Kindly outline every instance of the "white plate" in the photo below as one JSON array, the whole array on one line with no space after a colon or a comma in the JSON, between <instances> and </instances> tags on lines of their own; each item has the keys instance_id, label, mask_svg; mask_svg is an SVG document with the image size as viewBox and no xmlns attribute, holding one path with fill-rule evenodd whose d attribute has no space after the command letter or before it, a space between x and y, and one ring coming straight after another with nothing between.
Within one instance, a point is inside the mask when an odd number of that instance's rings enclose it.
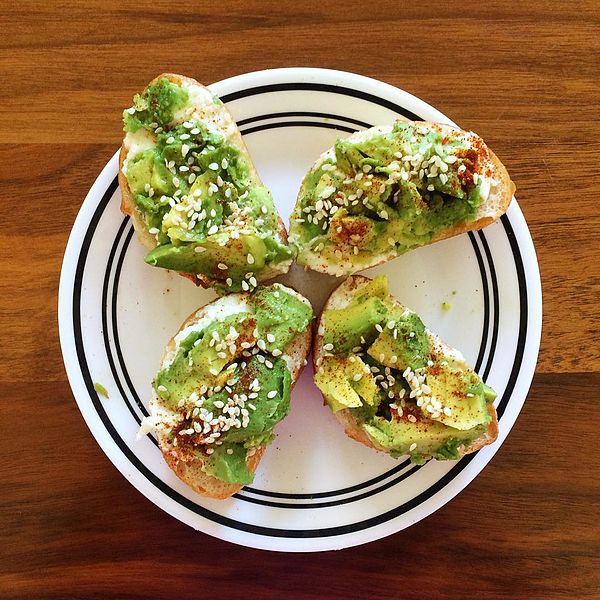
<instances>
[{"instance_id":1,"label":"white plate","mask_svg":"<svg viewBox=\"0 0 600 600\"><path fill-rule=\"evenodd\" d=\"M111 461L138 490L172 516L209 535L247 546L282 551L320 551L362 544L399 531L432 513L461 491L488 463L510 430L524 402L534 372L541 331L541 289L535 251L523 216L515 200L504 218L481 232L466 234L412 252L370 272L389 274L391 292L421 315L426 324L459 349L498 393L499 437L498 442L457 462L430 462L420 468L373 451L346 438L313 384L311 367L307 367L293 392L291 415L276 428L277 438L265 453L253 484L227 501L206 500L187 487L167 468L152 436L135 441L164 345L191 312L216 296L177 275L143 264L144 250L135 238L131 222L120 213L116 153L92 186L77 217L65 253L59 292L60 336L64 360L73 393L90 430ZM209 86L232 110L262 178L271 189L284 221L289 217L302 176L314 161L338 137L373 124L390 123L399 116L452 123L447 117L414 96L381 82L346 72L304 68L263 71L235 77ZM333 285L333 278L296 271L288 279L315 302L315 310ZM94 392L93 383L100 382L109 392L108 400ZM443 301L452 304L449 312L441 309Z\"/></svg>"}]
</instances>

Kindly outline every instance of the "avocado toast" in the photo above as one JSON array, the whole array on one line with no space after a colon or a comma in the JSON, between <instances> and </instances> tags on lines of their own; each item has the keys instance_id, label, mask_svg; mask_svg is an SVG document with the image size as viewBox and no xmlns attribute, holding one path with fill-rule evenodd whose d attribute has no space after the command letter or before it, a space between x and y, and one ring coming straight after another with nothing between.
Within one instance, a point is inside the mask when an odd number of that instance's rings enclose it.
<instances>
[{"instance_id":1,"label":"avocado toast","mask_svg":"<svg viewBox=\"0 0 600 600\"><path fill-rule=\"evenodd\" d=\"M334 146L321 155L303 180L290 221L290 243L298 249L298 263L313 270L338 276L347 275L392 259L409 250L488 225L497 219L507 210L515 188L505 168L496 156L476 134L437 123L398 121L392 125L374 127L337 140Z\"/></svg>"},{"instance_id":2,"label":"avocado toast","mask_svg":"<svg viewBox=\"0 0 600 600\"><path fill-rule=\"evenodd\" d=\"M309 302L297 292L280 284L273 284L267 287L259 287L251 293L230 294L206 305L190 316L167 345L159 371L153 381L153 394L149 406L150 414L142 423L139 435L155 430L164 459L178 476L200 494L215 498L227 498L252 481L256 469L265 448L274 438L273 427L288 414L291 390L305 365L311 342L311 321L314 313Z\"/></svg>"},{"instance_id":3,"label":"avocado toast","mask_svg":"<svg viewBox=\"0 0 600 600\"><path fill-rule=\"evenodd\" d=\"M287 244L287 232L274 206L270 191L262 183L232 116L220 100L195 80L175 74L163 74L154 79L123 113L125 136L119 156L119 182L122 194L121 211L130 215L139 238L149 251L145 259L147 264L174 270L205 287L213 286L220 292L248 291L261 282L288 271L293 259L293 252Z\"/></svg>"},{"instance_id":4,"label":"avocado toast","mask_svg":"<svg viewBox=\"0 0 600 600\"><path fill-rule=\"evenodd\" d=\"M388 293L386 277L379 276L372 280L362 276L351 276L335 290L326 303L320 318L313 348L315 380L327 403L350 437L366 445L396 457L409 454L412 462L422 463L429 459L457 459L494 441L498 434L497 416L492 402L496 395L466 363L460 352L452 348L424 326L418 315L401 304Z\"/></svg>"}]
</instances>

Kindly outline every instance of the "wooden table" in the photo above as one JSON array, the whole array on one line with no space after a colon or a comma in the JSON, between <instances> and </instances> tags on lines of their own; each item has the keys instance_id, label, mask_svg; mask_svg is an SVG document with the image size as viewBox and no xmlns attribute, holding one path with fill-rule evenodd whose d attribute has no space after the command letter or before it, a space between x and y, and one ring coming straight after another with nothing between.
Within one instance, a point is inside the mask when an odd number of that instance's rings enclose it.
<instances>
[{"instance_id":1,"label":"wooden table","mask_svg":"<svg viewBox=\"0 0 600 600\"><path fill-rule=\"evenodd\" d=\"M600 363L598 348L600 191L599 2L501 2L474 7L421 1L406 9L397 2L290 3L282 2L187 3L170 9L165 1L126 8L122 2L97 0L67 8L67 3L28 1L2 7L1 179L3 222L0 232L2 275L0 283L1 395L0 598L232 598L240 595L257 598L553 598L600 599L598 438ZM463 493L429 518L396 535L355 549L311 555L286 555L246 549L205 536L172 519L134 490L109 462L91 436L74 402L63 367L57 332L57 289L62 256L69 232L84 195L121 140L120 111L149 79L165 69L188 74L206 83L252 70L293 65L319 66L359 72L402 87L442 110L457 122L480 133L503 159L518 187L518 197L537 247L544 292L544 331L537 372L527 402L511 434L489 466Z\"/></svg>"}]
</instances>

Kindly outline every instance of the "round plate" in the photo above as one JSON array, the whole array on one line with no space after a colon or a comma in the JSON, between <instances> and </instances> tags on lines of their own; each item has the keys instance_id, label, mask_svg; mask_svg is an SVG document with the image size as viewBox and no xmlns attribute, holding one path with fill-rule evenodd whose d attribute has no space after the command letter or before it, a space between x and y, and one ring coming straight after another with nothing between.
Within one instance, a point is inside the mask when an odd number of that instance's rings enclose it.
<instances>
[{"instance_id":1,"label":"round plate","mask_svg":"<svg viewBox=\"0 0 600 600\"><path fill-rule=\"evenodd\" d=\"M144 250L134 235L132 223L119 212L116 153L92 186L77 217L65 253L59 292L60 336L64 360L73 393L90 430L111 461L140 492L171 515L204 533L243 545L279 551L320 551L362 544L399 531L432 513L456 495L485 467L507 435L522 406L534 372L541 331L541 289L535 251L523 216L515 200L501 220L480 232L466 234L413 251L366 274L387 273L392 293L420 314L426 324L463 353L487 383L496 388L500 434L497 442L456 462L431 462L419 467L374 451L347 438L314 386L309 365L293 390L291 414L276 427L277 438L264 454L253 484L226 501L203 499L178 479L166 465L152 435L135 439L164 346L190 313L215 297L214 292L201 289L174 273L144 265ZM209 86L232 111L264 182L270 187L284 222L289 218L302 177L318 156L339 138L356 130L405 118L451 123L447 117L414 96L379 81L344 72L315 69L281 69L241 75ZM314 301L316 312L328 292L341 280L295 270L285 279ZM96 382L108 389L108 399L94 391Z\"/></svg>"}]
</instances>

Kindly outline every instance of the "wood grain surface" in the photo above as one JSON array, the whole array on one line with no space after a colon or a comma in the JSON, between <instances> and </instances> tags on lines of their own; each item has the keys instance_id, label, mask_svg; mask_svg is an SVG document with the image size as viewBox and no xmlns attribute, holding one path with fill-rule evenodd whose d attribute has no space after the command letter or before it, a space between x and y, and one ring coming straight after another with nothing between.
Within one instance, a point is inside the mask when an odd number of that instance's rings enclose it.
<instances>
[{"instance_id":1,"label":"wood grain surface","mask_svg":"<svg viewBox=\"0 0 600 600\"><path fill-rule=\"evenodd\" d=\"M40 1L1 3L0 187L2 198L0 305L0 456L0 598L92 598L415 598L599 599L600 591L599 463L598 459L600 364L599 340L600 122L600 3L578 2L413 3L383 2L268 2L127 3L105 0L73 3ZM509 169L536 245L544 292L543 337L537 372L527 402L512 432L491 463L463 493L429 518L394 536L354 549L310 555L278 554L242 548L199 534L170 517L135 491L104 456L80 416L63 369L57 330L57 287L64 247L82 198L121 140L120 114L135 92L161 71L181 72L207 83L248 71L281 66L320 66L360 72L406 89L484 137Z\"/></svg>"}]
</instances>

